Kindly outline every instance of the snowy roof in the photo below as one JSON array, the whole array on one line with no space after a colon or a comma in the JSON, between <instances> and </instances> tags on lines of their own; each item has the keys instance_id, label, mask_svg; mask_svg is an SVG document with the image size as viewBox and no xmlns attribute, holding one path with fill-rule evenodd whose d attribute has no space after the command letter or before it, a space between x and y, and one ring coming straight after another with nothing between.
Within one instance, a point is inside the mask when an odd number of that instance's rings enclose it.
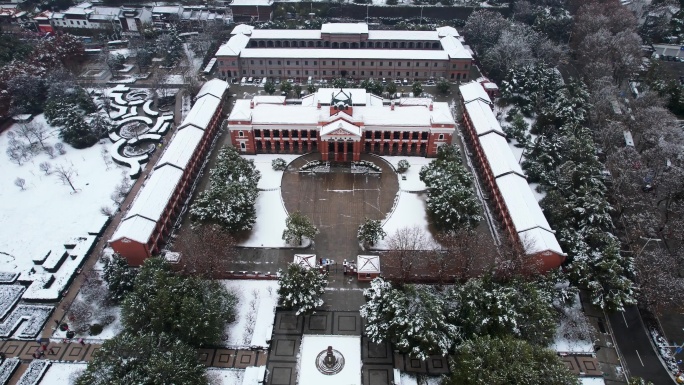
<instances>
[{"instance_id":1,"label":"snowy roof","mask_svg":"<svg viewBox=\"0 0 684 385\"><path fill-rule=\"evenodd\" d=\"M252 111L250 107L250 100L244 99L235 100L235 104L232 109L228 117L228 120L233 120L250 121L252 118Z\"/></svg>"},{"instance_id":2,"label":"snowy roof","mask_svg":"<svg viewBox=\"0 0 684 385\"><path fill-rule=\"evenodd\" d=\"M344 98L351 98L352 106L366 105L367 99L366 97L367 91L361 88L319 88L316 94L317 102L321 102L322 105L330 105L333 98L339 99Z\"/></svg>"},{"instance_id":3,"label":"snowy roof","mask_svg":"<svg viewBox=\"0 0 684 385\"><path fill-rule=\"evenodd\" d=\"M361 135L361 129L357 126L346 121L342 119L337 120L321 127L320 134L322 136L327 135L346 137L353 136L357 136L357 137Z\"/></svg>"},{"instance_id":4,"label":"snowy roof","mask_svg":"<svg viewBox=\"0 0 684 385\"><path fill-rule=\"evenodd\" d=\"M232 6L269 6L273 4L273 0L234 0L229 4Z\"/></svg>"},{"instance_id":5,"label":"snowy roof","mask_svg":"<svg viewBox=\"0 0 684 385\"><path fill-rule=\"evenodd\" d=\"M124 238L126 238L146 245L156 226L156 222L139 216L135 216L124 220L120 223L115 232L109 241L115 241Z\"/></svg>"},{"instance_id":6,"label":"snowy roof","mask_svg":"<svg viewBox=\"0 0 684 385\"><path fill-rule=\"evenodd\" d=\"M242 385L257 385L262 384L265 377L266 366L252 367L254 366L245 368Z\"/></svg>"},{"instance_id":7,"label":"snowy roof","mask_svg":"<svg viewBox=\"0 0 684 385\"><path fill-rule=\"evenodd\" d=\"M380 273L380 261L379 256L369 255L357 255L357 273Z\"/></svg>"},{"instance_id":8,"label":"snowy roof","mask_svg":"<svg viewBox=\"0 0 684 385\"><path fill-rule=\"evenodd\" d=\"M443 49L448 55L450 59L473 59L471 54L456 37L450 36L446 36L440 39L440 41Z\"/></svg>"},{"instance_id":9,"label":"snowy roof","mask_svg":"<svg viewBox=\"0 0 684 385\"><path fill-rule=\"evenodd\" d=\"M476 135L480 136L491 132L495 132L505 137L505 135L491 109L490 105L480 100L475 100L465 105L466 111L473 125Z\"/></svg>"},{"instance_id":10,"label":"snowy roof","mask_svg":"<svg viewBox=\"0 0 684 385\"><path fill-rule=\"evenodd\" d=\"M183 9L182 6L156 6L152 7L152 13L157 13L180 14L182 9Z\"/></svg>"},{"instance_id":11,"label":"snowy roof","mask_svg":"<svg viewBox=\"0 0 684 385\"><path fill-rule=\"evenodd\" d=\"M221 100L211 96L205 95L197 100L181 124L180 128L191 125L195 126L204 130L207 128L214 114L221 102Z\"/></svg>"},{"instance_id":12,"label":"snowy roof","mask_svg":"<svg viewBox=\"0 0 684 385\"><path fill-rule=\"evenodd\" d=\"M307 270L316 267L317 263L316 255L314 254L295 254L293 263L300 265L302 267Z\"/></svg>"},{"instance_id":13,"label":"snowy roof","mask_svg":"<svg viewBox=\"0 0 684 385\"><path fill-rule=\"evenodd\" d=\"M517 160L514 156L505 138L495 133L490 133L479 137L479 141L491 170L494 177L495 178L511 173L515 173L524 176L524 174Z\"/></svg>"},{"instance_id":14,"label":"snowy roof","mask_svg":"<svg viewBox=\"0 0 684 385\"><path fill-rule=\"evenodd\" d=\"M447 124L454 125L456 124L449 105L445 102L433 102L433 108L431 121L435 124Z\"/></svg>"},{"instance_id":15,"label":"snowy roof","mask_svg":"<svg viewBox=\"0 0 684 385\"><path fill-rule=\"evenodd\" d=\"M228 83L222 80L218 79L212 79L205 83L197 94L196 98L199 99L203 96L208 94L214 96L219 99L221 99L226 91L229 87Z\"/></svg>"},{"instance_id":16,"label":"snowy roof","mask_svg":"<svg viewBox=\"0 0 684 385\"><path fill-rule=\"evenodd\" d=\"M554 234L546 229L535 228L525 231L519 232L519 237L524 247L527 254L533 254L546 251L552 251L561 255L565 255L561 247Z\"/></svg>"},{"instance_id":17,"label":"snowy roof","mask_svg":"<svg viewBox=\"0 0 684 385\"><path fill-rule=\"evenodd\" d=\"M231 35L240 34L250 35L254 29L255 31L254 26L252 26L245 24L239 24L231 31Z\"/></svg>"},{"instance_id":18,"label":"snowy roof","mask_svg":"<svg viewBox=\"0 0 684 385\"><path fill-rule=\"evenodd\" d=\"M167 164L175 166L180 169L184 170L192 157L197 147L202 140L204 135L204 131L193 126L189 126L182 129L178 130L171 140L169 144L154 168L159 168Z\"/></svg>"},{"instance_id":19,"label":"snowy roof","mask_svg":"<svg viewBox=\"0 0 684 385\"><path fill-rule=\"evenodd\" d=\"M539 205L526 179L515 174L509 174L496 179L497 186L505 203L516 231L521 232L531 229L540 228L552 231L552 230Z\"/></svg>"},{"instance_id":20,"label":"snowy roof","mask_svg":"<svg viewBox=\"0 0 684 385\"><path fill-rule=\"evenodd\" d=\"M455 28L448 26L443 26L445 27L440 27L436 29L436 31L439 37L452 36L456 37L460 36L458 32Z\"/></svg>"},{"instance_id":21,"label":"snowy roof","mask_svg":"<svg viewBox=\"0 0 684 385\"><path fill-rule=\"evenodd\" d=\"M285 96L269 95L255 95L252 100L253 100L255 104L285 104L286 98Z\"/></svg>"},{"instance_id":22,"label":"snowy roof","mask_svg":"<svg viewBox=\"0 0 684 385\"><path fill-rule=\"evenodd\" d=\"M104 15L118 16L120 14L121 10L120 8L116 7L106 7L99 6L95 7L92 8L95 12L95 14Z\"/></svg>"},{"instance_id":23,"label":"snowy roof","mask_svg":"<svg viewBox=\"0 0 684 385\"><path fill-rule=\"evenodd\" d=\"M295 30L290 29L288 30L262 29L259 29L251 31L251 37L254 39L297 39L320 40L322 31L309 29ZM241 32L245 34L250 34L245 32ZM237 30L237 26L233 31Z\"/></svg>"},{"instance_id":24,"label":"snowy roof","mask_svg":"<svg viewBox=\"0 0 684 385\"><path fill-rule=\"evenodd\" d=\"M246 47L248 43L250 38L248 36L241 34L236 34L230 38L227 42L220 46L216 53L216 56L235 56L240 55L241 52L246 51L245 47Z\"/></svg>"},{"instance_id":25,"label":"snowy roof","mask_svg":"<svg viewBox=\"0 0 684 385\"><path fill-rule=\"evenodd\" d=\"M183 176L183 171L168 164L154 170L149 177L141 190L135 198L133 203L126 215L126 219L136 216L140 216L156 222L160 219L179 182Z\"/></svg>"},{"instance_id":26,"label":"snowy roof","mask_svg":"<svg viewBox=\"0 0 684 385\"><path fill-rule=\"evenodd\" d=\"M367 23L324 23L321 28L321 33L340 34L366 34L369 32Z\"/></svg>"},{"instance_id":27,"label":"snowy roof","mask_svg":"<svg viewBox=\"0 0 684 385\"><path fill-rule=\"evenodd\" d=\"M460 94L463 100L466 104L472 101L480 99L488 103L491 103L491 100L480 83L476 82L470 82L459 87Z\"/></svg>"},{"instance_id":28,"label":"snowy roof","mask_svg":"<svg viewBox=\"0 0 684 385\"><path fill-rule=\"evenodd\" d=\"M448 60L449 54L442 50L417 50L413 49L409 50L383 49L339 49L317 48L299 48L295 49L285 48L244 48L244 45L239 51L241 58L285 58L338 59L388 59L411 60L421 59L424 60ZM225 43L216 54L218 56L232 56L237 55L228 49L223 50ZM232 38L239 36L247 37L243 35L236 35Z\"/></svg>"}]
</instances>

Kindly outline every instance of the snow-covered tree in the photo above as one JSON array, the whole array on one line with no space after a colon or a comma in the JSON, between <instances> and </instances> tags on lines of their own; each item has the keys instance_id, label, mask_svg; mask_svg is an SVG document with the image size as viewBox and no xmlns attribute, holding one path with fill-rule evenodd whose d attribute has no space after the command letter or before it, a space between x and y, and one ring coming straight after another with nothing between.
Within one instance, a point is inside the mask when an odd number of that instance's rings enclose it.
<instances>
[{"instance_id":1,"label":"snow-covered tree","mask_svg":"<svg viewBox=\"0 0 684 385\"><path fill-rule=\"evenodd\" d=\"M525 146L531 138L528 132L529 128L528 124L525 121L521 113L519 113L514 115L511 124L503 127L503 129L508 137L517 141L516 147L525 147Z\"/></svg>"},{"instance_id":2,"label":"snow-covered tree","mask_svg":"<svg viewBox=\"0 0 684 385\"><path fill-rule=\"evenodd\" d=\"M287 162L282 158L277 158L272 160L272 166L273 170L280 171L284 171L287 167Z\"/></svg>"},{"instance_id":3,"label":"snow-covered tree","mask_svg":"<svg viewBox=\"0 0 684 385\"><path fill-rule=\"evenodd\" d=\"M501 13L485 10L477 10L468 17L463 28L463 33L467 40L469 45L473 47L478 54L482 55L490 49L497 42L502 31L509 25L509 21L504 18Z\"/></svg>"},{"instance_id":4,"label":"snow-covered tree","mask_svg":"<svg viewBox=\"0 0 684 385\"><path fill-rule=\"evenodd\" d=\"M511 335L537 345L546 346L551 340L555 332L557 316L552 306L553 297L549 291L542 288L535 282L512 281L508 283L499 283L489 277L468 280L465 284L453 287L449 294L449 302L452 307L449 316L451 321L458 324L462 327L465 336L478 335L502 336Z\"/></svg>"},{"instance_id":5,"label":"snow-covered tree","mask_svg":"<svg viewBox=\"0 0 684 385\"><path fill-rule=\"evenodd\" d=\"M133 268L129 267L126 259L116 254L104 259L103 277L108 287L111 300L118 303L124 299L125 295L133 289L136 272Z\"/></svg>"},{"instance_id":6,"label":"snow-covered tree","mask_svg":"<svg viewBox=\"0 0 684 385\"><path fill-rule=\"evenodd\" d=\"M297 245L301 245L303 237L305 237L311 240L319 233L319 230L315 227L310 218L302 214L298 210L288 215L286 222L286 228L283 232L282 239L291 244Z\"/></svg>"},{"instance_id":7,"label":"snow-covered tree","mask_svg":"<svg viewBox=\"0 0 684 385\"><path fill-rule=\"evenodd\" d=\"M420 82L414 82L412 85L412 91L414 94L414 96L418 97L422 94L423 90L422 85Z\"/></svg>"},{"instance_id":8,"label":"snow-covered tree","mask_svg":"<svg viewBox=\"0 0 684 385\"><path fill-rule=\"evenodd\" d=\"M471 384L476 385L537 384L572 385L579 385L579 381L576 375L571 373L557 354L552 350L509 337L500 338L489 336L482 336L467 341L457 348L456 356L451 362L451 373L443 380L442 385L450 385Z\"/></svg>"},{"instance_id":9,"label":"snow-covered tree","mask_svg":"<svg viewBox=\"0 0 684 385\"><path fill-rule=\"evenodd\" d=\"M403 159L401 159L397 164L397 172L401 174L401 173L405 173L410 167L411 166L409 162L407 160Z\"/></svg>"},{"instance_id":10,"label":"snow-covered tree","mask_svg":"<svg viewBox=\"0 0 684 385\"><path fill-rule=\"evenodd\" d=\"M210 172L210 179L208 188L199 194L191 206L190 211L193 219L198 221L218 224L231 233L247 230L251 229L256 219L256 211L254 206L258 195L257 184L260 177L259 171L254 167L253 162L242 158L236 149L226 146L220 150L216 164Z\"/></svg>"},{"instance_id":11,"label":"snow-covered tree","mask_svg":"<svg viewBox=\"0 0 684 385\"><path fill-rule=\"evenodd\" d=\"M163 63L165 67L172 67L183 57L183 42L176 27L172 25L168 32L160 37L157 42L158 54L163 55L164 59Z\"/></svg>"},{"instance_id":12,"label":"snow-covered tree","mask_svg":"<svg viewBox=\"0 0 684 385\"><path fill-rule=\"evenodd\" d=\"M17 177L14 182L14 184L22 190L22 191L25 190L26 180L22 178L18 177Z\"/></svg>"},{"instance_id":13,"label":"snow-covered tree","mask_svg":"<svg viewBox=\"0 0 684 385\"><path fill-rule=\"evenodd\" d=\"M264 91L270 95L272 95L275 93L276 89L274 82L268 81L264 84Z\"/></svg>"},{"instance_id":14,"label":"snow-covered tree","mask_svg":"<svg viewBox=\"0 0 684 385\"><path fill-rule=\"evenodd\" d=\"M278 292L280 305L287 309L295 311L297 315L314 313L315 309L323 304L322 294L323 295L328 282L325 276L315 269L306 269L298 264L291 263L285 271L279 270L279 274L278 281L279 285Z\"/></svg>"},{"instance_id":15,"label":"snow-covered tree","mask_svg":"<svg viewBox=\"0 0 684 385\"><path fill-rule=\"evenodd\" d=\"M383 230L381 222L378 220L374 220L367 218L365 218L363 223L359 227L357 235L359 240L363 243L367 243L372 246L378 241L385 238L387 235L385 231Z\"/></svg>"},{"instance_id":16,"label":"snow-covered tree","mask_svg":"<svg viewBox=\"0 0 684 385\"><path fill-rule=\"evenodd\" d=\"M125 330L138 333L167 334L191 346L197 347L218 343L224 332L225 323L232 322L235 316L236 295L228 292L225 287L215 281L208 281L190 277L184 277L171 272L169 265L161 257L147 258L135 279L133 290L126 295L122 303L121 317Z\"/></svg>"},{"instance_id":17,"label":"snow-covered tree","mask_svg":"<svg viewBox=\"0 0 684 385\"><path fill-rule=\"evenodd\" d=\"M208 385L206 374L206 368L198 362L196 349L190 345L179 340L173 336L162 333L139 333L126 330L113 338L105 340L101 348L94 355L93 360L89 362L87 368L76 380L75 385L112 385L145 384L163 384L180 383L190 385Z\"/></svg>"},{"instance_id":18,"label":"snow-covered tree","mask_svg":"<svg viewBox=\"0 0 684 385\"><path fill-rule=\"evenodd\" d=\"M397 349L419 359L424 360L433 354L446 355L459 334L458 328L448 323L445 313L445 304L440 295L436 293L432 287L407 285L400 289L393 288L391 284L380 278L376 278L371 283L371 288L364 291L367 303L362 306L360 312L365 322L365 334L375 343L391 342Z\"/></svg>"},{"instance_id":19,"label":"snow-covered tree","mask_svg":"<svg viewBox=\"0 0 684 385\"><path fill-rule=\"evenodd\" d=\"M446 145L439 148L436 160L421 169L420 174L420 180L424 182L428 189L427 210L433 222L439 230L450 231L462 228L473 228L482 220L479 204L475 196L472 185L473 181L472 177L461 163L460 151L456 146Z\"/></svg>"},{"instance_id":20,"label":"snow-covered tree","mask_svg":"<svg viewBox=\"0 0 684 385\"><path fill-rule=\"evenodd\" d=\"M124 67L126 61L126 57L121 54L107 54L105 62L110 71L113 76L116 76L117 71L122 70Z\"/></svg>"}]
</instances>

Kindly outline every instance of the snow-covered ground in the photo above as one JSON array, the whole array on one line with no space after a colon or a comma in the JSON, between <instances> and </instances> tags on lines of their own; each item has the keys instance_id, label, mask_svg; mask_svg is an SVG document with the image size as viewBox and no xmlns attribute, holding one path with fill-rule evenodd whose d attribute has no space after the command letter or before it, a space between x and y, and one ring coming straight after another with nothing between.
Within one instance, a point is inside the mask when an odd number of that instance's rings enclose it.
<instances>
[{"instance_id":1,"label":"snow-covered ground","mask_svg":"<svg viewBox=\"0 0 684 385\"><path fill-rule=\"evenodd\" d=\"M281 238L286 226L287 213L281 195L280 189L269 191L259 191L255 205L256 213L256 221L253 228L250 233L249 237L244 241L239 243L240 246L249 247L256 247L273 248L286 247L289 245Z\"/></svg>"},{"instance_id":2,"label":"snow-covered ground","mask_svg":"<svg viewBox=\"0 0 684 385\"><path fill-rule=\"evenodd\" d=\"M9 142L8 132L15 132L19 125L14 124L10 129L0 134L0 153L4 157L0 163L0 229L0 271L21 272L30 269L34 265L32 259L45 255L52 249L63 248L65 243L75 237L82 237L93 231L98 231L104 216L99 212L102 206L114 206L110 196L126 173L124 169L115 164L106 165L101 152L103 148L108 149L109 145L97 144L87 149L77 150L65 144L66 154L56 155L53 160L43 151L21 166L11 162L5 155ZM60 165L74 170L73 181L76 193L67 185L63 185L54 173L47 175L38 168L42 162L50 162L53 170ZM45 143L52 145L59 142L57 129L51 128L51 136ZM25 180L25 190L21 190L14 182L18 177ZM48 126L42 114L35 117L34 121Z\"/></svg>"},{"instance_id":3,"label":"snow-covered ground","mask_svg":"<svg viewBox=\"0 0 684 385\"><path fill-rule=\"evenodd\" d=\"M387 235L385 239L378 242L373 249L382 250L386 250L390 248L387 244L388 239L400 229L416 227L423 231L426 237L426 249L434 249L439 247L439 244L435 241L430 232L428 226L429 226L426 209L426 193L412 193L400 191L397 195L394 209L383 223L383 228Z\"/></svg>"},{"instance_id":4,"label":"snow-covered ground","mask_svg":"<svg viewBox=\"0 0 684 385\"><path fill-rule=\"evenodd\" d=\"M361 385L361 345L360 336L318 335L304 335L302 339L298 365L298 384L351 385ZM344 357L345 362L343 367L339 373L330 375L323 374L316 367L316 360L320 353L326 350L329 346L340 352Z\"/></svg>"},{"instance_id":5,"label":"snow-covered ground","mask_svg":"<svg viewBox=\"0 0 684 385\"><path fill-rule=\"evenodd\" d=\"M83 363L63 363L53 362L39 383L39 385L70 385L74 384L76 379L80 373L86 369L87 364Z\"/></svg>"},{"instance_id":6,"label":"snow-covered ground","mask_svg":"<svg viewBox=\"0 0 684 385\"><path fill-rule=\"evenodd\" d=\"M262 174L257 187L260 189L272 189L280 187L283 173L283 171L277 171L272 169L272 162L274 159L281 158L285 160L288 164L302 155L261 154L257 155L242 155L243 158L254 161L255 167Z\"/></svg>"},{"instance_id":7,"label":"snow-covered ground","mask_svg":"<svg viewBox=\"0 0 684 385\"><path fill-rule=\"evenodd\" d=\"M185 54L188 62L188 64L191 69L193 75L198 73L202 65L203 60L201 57L197 57L193 51L188 47L188 42L183 44Z\"/></svg>"},{"instance_id":8,"label":"snow-covered ground","mask_svg":"<svg viewBox=\"0 0 684 385\"><path fill-rule=\"evenodd\" d=\"M236 321L226 326L227 339L224 343L226 347L268 347L267 342L271 337L275 315L275 308L277 304L277 298L278 282L274 280L223 280L222 282L227 289L238 297L239 301L236 311Z\"/></svg>"},{"instance_id":9,"label":"snow-covered ground","mask_svg":"<svg viewBox=\"0 0 684 385\"><path fill-rule=\"evenodd\" d=\"M405 372L401 372L400 377L400 385L418 385L418 381L415 375ZM441 377L437 376L424 377L426 380L426 385L439 385L441 382ZM396 370L395 373L396 375Z\"/></svg>"},{"instance_id":10,"label":"snow-covered ground","mask_svg":"<svg viewBox=\"0 0 684 385\"><path fill-rule=\"evenodd\" d=\"M407 160L411 166L404 174L397 174L399 182L399 189L403 191L423 191L427 189L425 185L421 180L420 182L419 174L422 167L427 165L433 161L433 158L415 157L387 156L381 156L381 158L391 163L396 170L398 167L398 162L401 160ZM402 179L406 176L406 180Z\"/></svg>"},{"instance_id":11,"label":"snow-covered ground","mask_svg":"<svg viewBox=\"0 0 684 385\"><path fill-rule=\"evenodd\" d=\"M182 84L184 83L184 79L182 74L170 74L165 76L163 83L168 84Z\"/></svg>"},{"instance_id":12,"label":"snow-covered ground","mask_svg":"<svg viewBox=\"0 0 684 385\"><path fill-rule=\"evenodd\" d=\"M577 338L576 330L583 330L583 328L593 328L593 326L587 322L586 317L582 311L579 295L576 295L573 306L564 308L564 312L568 315L563 317L557 327L553 342L550 347L553 350L563 353L583 353L594 354L594 345L592 340L588 336L589 333L584 333L588 337L584 339Z\"/></svg>"},{"instance_id":13,"label":"snow-covered ground","mask_svg":"<svg viewBox=\"0 0 684 385\"><path fill-rule=\"evenodd\" d=\"M210 380L210 384L215 385L242 385L245 373L245 369L229 369L207 368L207 374Z\"/></svg>"},{"instance_id":14,"label":"snow-covered ground","mask_svg":"<svg viewBox=\"0 0 684 385\"><path fill-rule=\"evenodd\" d=\"M115 317L113 322L103 326L102 333L91 337L88 333L82 335L78 334L73 338L77 339L82 338L88 343L100 343L104 340L111 339L120 333L122 329L120 314L121 310L120 307L114 307L106 311ZM66 331L63 331L56 329L51 337L53 341L58 342L66 338ZM91 324L98 323L102 324L102 320L100 317L101 313L93 312L93 318L90 322Z\"/></svg>"},{"instance_id":15,"label":"snow-covered ground","mask_svg":"<svg viewBox=\"0 0 684 385\"><path fill-rule=\"evenodd\" d=\"M605 385L605 382L603 378L597 377L582 377L580 378L579 378L581 385Z\"/></svg>"}]
</instances>

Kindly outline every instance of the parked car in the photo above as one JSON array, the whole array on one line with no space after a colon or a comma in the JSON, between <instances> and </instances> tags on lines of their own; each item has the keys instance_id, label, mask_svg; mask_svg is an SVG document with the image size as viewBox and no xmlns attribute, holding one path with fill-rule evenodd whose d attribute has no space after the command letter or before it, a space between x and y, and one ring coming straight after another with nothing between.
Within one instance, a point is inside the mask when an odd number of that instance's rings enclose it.
<instances>
[{"instance_id":1,"label":"parked car","mask_svg":"<svg viewBox=\"0 0 684 385\"><path fill-rule=\"evenodd\" d=\"M403 85L408 85L409 83L407 78L404 78L403 81Z\"/></svg>"},{"instance_id":2,"label":"parked car","mask_svg":"<svg viewBox=\"0 0 684 385\"><path fill-rule=\"evenodd\" d=\"M287 79L287 82L290 83L294 83L294 80L292 79Z\"/></svg>"},{"instance_id":3,"label":"parked car","mask_svg":"<svg viewBox=\"0 0 684 385\"><path fill-rule=\"evenodd\" d=\"M395 84L400 85L402 84L401 80L399 79L395 79L394 82Z\"/></svg>"},{"instance_id":4,"label":"parked car","mask_svg":"<svg viewBox=\"0 0 684 385\"><path fill-rule=\"evenodd\" d=\"M386 78L382 78L382 82L381 80L382 85L386 85L387 83Z\"/></svg>"},{"instance_id":5,"label":"parked car","mask_svg":"<svg viewBox=\"0 0 684 385\"><path fill-rule=\"evenodd\" d=\"M247 80L248 85L249 84L252 84L253 82L253 77L249 77Z\"/></svg>"},{"instance_id":6,"label":"parked car","mask_svg":"<svg viewBox=\"0 0 684 385\"><path fill-rule=\"evenodd\" d=\"M277 85L281 83L281 82L280 78L276 78L275 80L275 84Z\"/></svg>"},{"instance_id":7,"label":"parked car","mask_svg":"<svg viewBox=\"0 0 684 385\"><path fill-rule=\"evenodd\" d=\"M432 86L436 84L434 80L429 80L425 83L427 84L425 85Z\"/></svg>"}]
</instances>

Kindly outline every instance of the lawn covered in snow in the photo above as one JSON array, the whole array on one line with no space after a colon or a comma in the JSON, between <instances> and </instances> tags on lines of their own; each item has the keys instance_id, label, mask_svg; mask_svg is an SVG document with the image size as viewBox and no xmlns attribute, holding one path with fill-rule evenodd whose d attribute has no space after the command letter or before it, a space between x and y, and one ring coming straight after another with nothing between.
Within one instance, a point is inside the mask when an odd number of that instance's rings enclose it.
<instances>
[{"instance_id":1,"label":"lawn covered in snow","mask_svg":"<svg viewBox=\"0 0 684 385\"><path fill-rule=\"evenodd\" d=\"M8 132L17 130L19 124L13 124L10 129L0 134L0 177L0 226L3 230L0 234L0 271L24 271L30 269L33 265L32 259L47 254L50 250L60 248L72 238L87 236L88 232L99 231L105 217L99 212L102 206L114 207L113 201L109 198L116 187L126 175L126 170L115 164L106 165L101 151L105 149L109 150L109 143L104 145L98 144L86 149L77 150L65 144L66 154L62 155L55 154L54 160L44 152L38 153L27 162L21 165L11 162L5 154L9 143ZM74 193L70 187L61 183L53 172L48 175L38 168L42 162L50 162L53 170L60 165L74 170L73 185L78 190ZM46 143L53 146L60 141L57 136L59 132L54 128L50 128L51 134ZM17 178L25 179L25 191L14 184ZM42 113L34 118L35 122L48 126Z\"/></svg>"},{"instance_id":2,"label":"lawn covered in snow","mask_svg":"<svg viewBox=\"0 0 684 385\"><path fill-rule=\"evenodd\" d=\"M426 209L426 203L427 193L412 193L401 191L397 195L394 208L383 223L383 228L387 235L384 240L380 240L372 249L385 250L389 249L387 242L389 238L399 230L408 227L417 227L425 233L427 238L426 245L426 249L434 249L439 247L439 244L435 241L430 232L428 219Z\"/></svg>"},{"instance_id":3,"label":"lawn covered in snow","mask_svg":"<svg viewBox=\"0 0 684 385\"><path fill-rule=\"evenodd\" d=\"M419 174L422 167L427 165L432 162L435 158L415 157L389 156L379 156L383 159L392 164L396 171L398 167L398 162L401 160L407 160L411 166L404 174L397 174L399 182L399 189L402 191L423 191L427 189L425 185L421 180L420 182ZM402 179L406 176L406 180Z\"/></svg>"},{"instance_id":4,"label":"lawn covered in snow","mask_svg":"<svg viewBox=\"0 0 684 385\"><path fill-rule=\"evenodd\" d=\"M557 327L553 342L549 348L560 353L583 353L594 354L594 345L590 335L594 333L593 327L588 321L582 310L579 295L576 295L572 306L567 306L563 308L563 314Z\"/></svg>"},{"instance_id":5,"label":"lawn covered in snow","mask_svg":"<svg viewBox=\"0 0 684 385\"><path fill-rule=\"evenodd\" d=\"M298 365L298 384L353 385L361 385L361 336L321 335L304 335L302 339ZM329 346L340 352L344 358L344 365L340 372L335 374L329 375L324 374L316 368L316 360L319 354L327 349Z\"/></svg>"},{"instance_id":6,"label":"lawn covered in snow","mask_svg":"<svg viewBox=\"0 0 684 385\"><path fill-rule=\"evenodd\" d=\"M227 289L238 297L239 301L236 310L236 320L225 328L229 339L224 341L224 345L232 348L245 347L268 347L267 341L271 339L278 295L277 296L278 282L274 280L222 280L221 282Z\"/></svg>"},{"instance_id":7,"label":"lawn covered in snow","mask_svg":"<svg viewBox=\"0 0 684 385\"><path fill-rule=\"evenodd\" d=\"M53 362L48 369L39 383L39 385L69 385L73 384L80 373L86 369L87 364L83 363L63 363Z\"/></svg>"},{"instance_id":8,"label":"lawn covered in snow","mask_svg":"<svg viewBox=\"0 0 684 385\"><path fill-rule=\"evenodd\" d=\"M288 164L302 155L269 154L261 154L257 155L242 155L243 158L254 161L256 169L262 174L257 187L260 189L272 189L280 187L283 173L283 171L277 171L272 169L272 162L274 159L281 158L285 160Z\"/></svg>"}]
</instances>

